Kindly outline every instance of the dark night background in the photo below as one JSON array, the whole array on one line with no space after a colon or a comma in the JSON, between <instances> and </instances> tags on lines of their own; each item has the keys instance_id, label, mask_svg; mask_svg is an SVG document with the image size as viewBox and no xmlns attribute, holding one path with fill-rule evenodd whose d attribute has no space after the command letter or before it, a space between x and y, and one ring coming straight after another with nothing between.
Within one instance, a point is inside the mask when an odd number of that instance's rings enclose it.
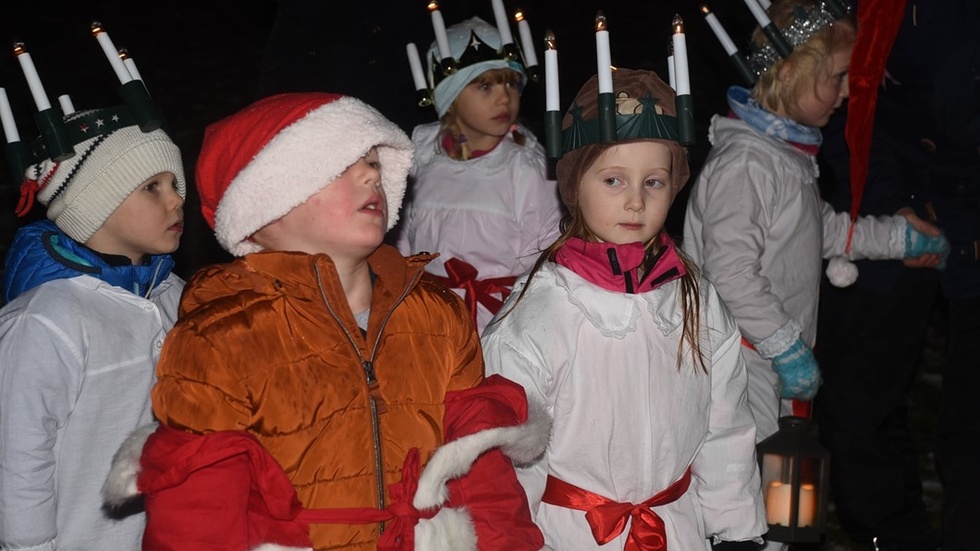
<instances>
[{"instance_id":1,"label":"dark night background","mask_svg":"<svg viewBox=\"0 0 980 551\"><path fill-rule=\"evenodd\" d=\"M24 41L53 105L61 94L69 94L77 110L119 104L118 81L89 27L93 19L101 22L117 48L127 47L153 97L164 114L174 140L182 150L189 187L184 238L176 256L178 273L186 277L202 265L230 258L218 246L200 214L193 182L193 169L206 125L234 112L263 95L281 91L320 90L353 94L371 103L410 132L411 125L436 119L433 108L417 108L404 45L413 40L423 55L434 38L425 0L336 2L303 0L222 0L143 3L109 0L84 2L20 2L8 6L0 23L0 85L7 90L23 141L35 137L34 104L12 47L15 40ZM613 65L634 68L650 68L665 76L671 18L678 12L685 20L699 142L689 151L695 176L708 148L706 132L710 115L724 110L724 88L738 78L693 0L622 1L504 0L508 12L523 8L538 46L538 58L543 63L543 35L550 27L558 38L561 105L566 106L586 78L595 73L594 16L601 9L609 21ZM17 226L44 214L40 205L24 220L12 215L18 197L4 159L0 177L0 253L4 253ZM738 44L743 44L753 20L742 2L717 2L711 7ZM447 26L476 14L494 23L490 0L444 0L440 5ZM530 84L523 96L522 115L540 138L544 84ZM679 229L679 213L670 223ZM683 206L683 194L674 206Z\"/></svg>"}]
</instances>

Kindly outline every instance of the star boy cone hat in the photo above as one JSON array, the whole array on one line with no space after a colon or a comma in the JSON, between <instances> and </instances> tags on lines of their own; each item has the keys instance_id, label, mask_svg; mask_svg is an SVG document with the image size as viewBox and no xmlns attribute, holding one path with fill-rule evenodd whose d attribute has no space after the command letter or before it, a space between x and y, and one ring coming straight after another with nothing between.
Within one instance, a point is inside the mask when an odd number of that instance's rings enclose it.
<instances>
[{"instance_id":1,"label":"star boy cone hat","mask_svg":"<svg viewBox=\"0 0 980 551\"><path fill-rule=\"evenodd\" d=\"M283 216L339 177L344 171L376 146L379 155L382 183L388 206L388 230L396 224L406 187L406 180L413 160L413 145L406 134L374 108L353 97L327 93L287 93L264 98L207 128L196 168L196 180L205 219L214 230L218 242L233 255L242 256L263 249L248 238L256 231Z\"/></svg>"}]
</instances>

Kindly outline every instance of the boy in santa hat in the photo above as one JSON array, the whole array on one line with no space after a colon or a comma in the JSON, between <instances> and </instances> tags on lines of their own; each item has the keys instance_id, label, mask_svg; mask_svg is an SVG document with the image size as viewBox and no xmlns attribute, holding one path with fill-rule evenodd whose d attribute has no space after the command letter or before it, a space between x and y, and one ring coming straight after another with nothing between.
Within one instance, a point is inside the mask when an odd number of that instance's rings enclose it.
<instances>
[{"instance_id":1,"label":"boy in santa hat","mask_svg":"<svg viewBox=\"0 0 980 551\"><path fill-rule=\"evenodd\" d=\"M511 461L529 462L544 449L548 428L545 416L530 415L522 388L498 376L485 379L478 336L459 296L425 276L424 266L436 255L424 254L406 258L381 241L398 217L413 153L409 137L374 109L354 98L320 92L268 97L207 128L195 175L205 216L223 247L237 257L233 262L204 268L191 279L181 302L180 319L163 348L151 402L161 425L143 446L137 439L120 456L142 454L134 488L146 494L148 525L143 549L267 549L422 550L517 550L542 548L544 539L533 523ZM107 488L126 487L116 479Z\"/></svg>"}]
</instances>

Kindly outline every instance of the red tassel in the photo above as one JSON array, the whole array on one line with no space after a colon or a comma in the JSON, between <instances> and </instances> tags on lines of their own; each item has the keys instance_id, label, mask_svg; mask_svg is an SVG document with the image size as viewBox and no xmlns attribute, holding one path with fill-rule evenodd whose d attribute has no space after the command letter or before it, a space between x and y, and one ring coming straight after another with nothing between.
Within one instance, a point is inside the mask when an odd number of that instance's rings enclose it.
<instances>
[{"instance_id":1,"label":"red tassel","mask_svg":"<svg viewBox=\"0 0 980 551\"><path fill-rule=\"evenodd\" d=\"M37 180L33 179L28 179L23 182L20 188L20 197L15 212L16 216L22 217L29 213L33 205L36 194L40 187Z\"/></svg>"}]
</instances>

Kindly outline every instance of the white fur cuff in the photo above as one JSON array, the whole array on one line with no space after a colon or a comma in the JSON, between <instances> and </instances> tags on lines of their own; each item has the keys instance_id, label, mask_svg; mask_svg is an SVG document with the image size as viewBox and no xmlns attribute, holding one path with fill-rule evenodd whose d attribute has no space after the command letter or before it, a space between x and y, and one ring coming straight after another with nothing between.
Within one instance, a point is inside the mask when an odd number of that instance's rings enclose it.
<instances>
[{"instance_id":1,"label":"white fur cuff","mask_svg":"<svg viewBox=\"0 0 980 551\"><path fill-rule=\"evenodd\" d=\"M468 512L465 508L443 508L431 519L422 519L415 527L415 548L427 551L477 551L477 538L475 528Z\"/></svg>"},{"instance_id":2,"label":"white fur cuff","mask_svg":"<svg viewBox=\"0 0 980 551\"><path fill-rule=\"evenodd\" d=\"M158 425L154 423L140 427L126 439L114 455L109 473L102 489L103 501L110 507L118 507L122 505L129 499L139 494L137 486L137 479L141 469L140 462L143 448L147 440L157 429Z\"/></svg>"}]
</instances>

